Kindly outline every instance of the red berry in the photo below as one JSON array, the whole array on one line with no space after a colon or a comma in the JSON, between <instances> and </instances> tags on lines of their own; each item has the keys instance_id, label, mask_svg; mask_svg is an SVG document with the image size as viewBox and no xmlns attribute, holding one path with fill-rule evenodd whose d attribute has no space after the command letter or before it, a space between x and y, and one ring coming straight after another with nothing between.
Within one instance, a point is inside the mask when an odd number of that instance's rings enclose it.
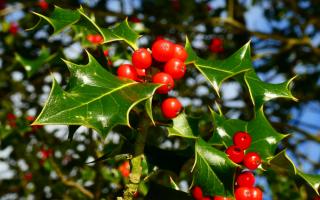
<instances>
[{"instance_id":1,"label":"red berry","mask_svg":"<svg viewBox=\"0 0 320 200\"><path fill-rule=\"evenodd\" d=\"M8 113L6 117L8 121L7 124L8 122L9 126L13 128L16 127L16 116L12 113Z\"/></svg>"},{"instance_id":2,"label":"red berry","mask_svg":"<svg viewBox=\"0 0 320 200\"><path fill-rule=\"evenodd\" d=\"M173 57L176 58L177 58L184 62L187 59L188 55L186 51L183 46L176 44L174 44L174 52Z\"/></svg>"},{"instance_id":3,"label":"red berry","mask_svg":"<svg viewBox=\"0 0 320 200\"><path fill-rule=\"evenodd\" d=\"M156 60L160 62L166 62L172 58L174 54L174 44L171 42L167 40L158 40L154 42L152 46L152 55L154 58Z\"/></svg>"},{"instance_id":4,"label":"red berry","mask_svg":"<svg viewBox=\"0 0 320 200\"><path fill-rule=\"evenodd\" d=\"M27 181L31 181L33 176L32 177L32 173L30 172L26 172L24 175L24 179Z\"/></svg>"},{"instance_id":5,"label":"red berry","mask_svg":"<svg viewBox=\"0 0 320 200\"><path fill-rule=\"evenodd\" d=\"M137 68L141 69L145 69L150 67L152 63L152 58L150 53L147 49L141 48L140 48L133 53L132 58L132 62L134 67Z\"/></svg>"},{"instance_id":6,"label":"red berry","mask_svg":"<svg viewBox=\"0 0 320 200\"><path fill-rule=\"evenodd\" d=\"M238 187L235 191L235 199L238 200L249 200L253 199L251 197L251 188L249 187Z\"/></svg>"},{"instance_id":7,"label":"red berry","mask_svg":"<svg viewBox=\"0 0 320 200\"><path fill-rule=\"evenodd\" d=\"M49 150L42 149L41 152L41 156L42 160L46 160L47 158L51 157L53 153L52 149L47 149Z\"/></svg>"},{"instance_id":8,"label":"red berry","mask_svg":"<svg viewBox=\"0 0 320 200\"><path fill-rule=\"evenodd\" d=\"M202 200L211 200L211 198L209 197L203 197Z\"/></svg>"},{"instance_id":9,"label":"red berry","mask_svg":"<svg viewBox=\"0 0 320 200\"><path fill-rule=\"evenodd\" d=\"M163 84L163 86L162 86L157 89L157 93L162 94L167 94L168 92L168 91L172 90L174 86L174 82L173 78L169 74L161 72L159 72L153 76L152 81L154 83Z\"/></svg>"},{"instance_id":10,"label":"red berry","mask_svg":"<svg viewBox=\"0 0 320 200\"><path fill-rule=\"evenodd\" d=\"M178 99L174 98L168 98L164 100L161 105L161 108L163 116L170 119L175 118L180 112L182 108L182 106Z\"/></svg>"},{"instance_id":11,"label":"red berry","mask_svg":"<svg viewBox=\"0 0 320 200\"><path fill-rule=\"evenodd\" d=\"M254 170L261 164L262 160L261 162L261 158L258 153L252 152L247 153L244 157L243 162L244 166L251 170Z\"/></svg>"},{"instance_id":12,"label":"red berry","mask_svg":"<svg viewBox=\"0 0 320 200\"><path fill-rule=\"evenodd\" d=\"M233 146L229 146L226 150L226 153L228 156L233 162L238 163L242 162L242 161L244 157L244 151L238 147L234 145L231 145Z\"/></svg>"},{"instance_id":13,"label":"red berry","mask_svg":"<svg viewBox=\"0 0 320 200\"><path fill-rule=\"evenodd\" d=\"M18 31L18 29L19 27L17 23L13 22L14 23L10 23L9 31L12 35L16 35Z\"/></svg>"},{"instance_id":14,"label":"red berry","mask_svg":"<svg viewBox=\"0 0 320 200\"><path fill-rule=\"evenodd\" d=\"M124 162L120 165L118 169L122 176L124 177L128 177L130 174L130 165L129 161L126 161Z\"/></svg>"},{"instance_id":15,"label":"red berry","mask_svg":"<svg viewBox=\"0 0 320 200\"><path fill-rule=\"evenodd\" d=\"M224 51L223 45L223 41L219 38L216 38L212 39L212 40L209 48L211 52L216 53L220 53Z\"/></svg>"},{"instance_id":16,"label":"red berry","mask_svg":"<svg viewBox=\"0 0 320 200\"><path fill-rule=\"evenodd\" d=\"M109 54L109 52L107 48L106 50L104 50L103 54L104 52L104 56L108 56Z\"/></svg>"},{"instance_id":17,"label":"red berry","mask_svg":"<svg viewBox=\"0 0 320 200\"><path fill-rule=\"evenodd\" d=\"M11 120L16 120L16 116L12 113L8 113L6 117L8 119L6 120L13 121Z\"/></svg>"},{"instance_id":18,"label":"red berry","mask_svg":"<svg viewBox=\"0 0 320 200\"><path fill-rule=\"evenodd\" d=\"M248 149L250 146L252 140L250 135L246 132L241 131L237 132L236 132L233 137L233 141L234 145L235 145L244 150Z\"/></svg>"},{"instance_id":19,"label":"red berry","mask_svg":"<svg viewBox=\"0 0 320 200\"><path fill-rule=\"evenodd\" d=\"M136 68L137 75L140 76L146 76L146 71L147 70L143 69Z\"/></svg>"},{"instance_id":20,"label":"red berry","mask_svg":"<svg viewBox=\"0 0 320 200\"><path fill-rule=\"evenodd\" d=\"M46 1L47 0L39 0L38 3L39 7L44 11L46 11L48 9L49 5Z\"/></svg>"},{"instance_id":21,"label":"red berry","mask_svg":"<svg viewBox=\"0 0 320 200\"><path fill-rule=\"evenodd\" d=\"M213 200L233 200L231 198L219 196L214 196Z\"/></svg>"},{"instance_id":22,"label":"red berry","mask_svg":"<svg viewBox=\"0 0 320 200\"><path fill-rule=\"evenodd\" d=\"M165 64L164 68L164 72L167 73L172 76L173 79L179 79L183 77L186 71L186 67L184 63L184 62L177 58L172 58Z\"/></svg>"},{"instance_id":23,"label":"red berry","mask_svg":"<svg viewBox=\"0 0 320 200\"><path fill-rule=\"evenodd\" d=\"M245 172L244 172L238 175L236 179L237 186L244 187L253 187L253 186L255 182L255 178L252 172L247 171Z\"/></svg>"},{"instance_id":24,"label":"red berry","mask_svg":"<svg viewBox=\"0 0 320 200\"><path fill-rule=\"evenodd\" d=\"M129 19L130 22L136 23L140 23L141 21L138 17L134 16L131 16Z\"/></svg>"},{"instance_id":25,"label":"red berry","mask_svg":"<svg viewBox=\"0 0 320 200\"><path fill-rule=\"evenodd\" d=\"M253 187L251 190L251 199L254 200L261 200L263 199L263 195L262 191L258 188L257 187Z\"/></svg>"},{"instance_id":26,"label":"red berry","mask_svg":"<svg viewBox=\"0 0 320 200\"><path fill-rule=\"evenodd\" d=\"M122 66L121 64L117 70L117 73L118 77L127 78L133 80L137 80L138 76L137 78L137 73L135 68L130 64L122 64Z\"/></svg>"},{"instance_id":27,"label":"red berry","mask_svg":"<svg viewBox=\"0 0 320 200\"><path fill-rule=\"evenodd\" d=\"M202 190L199 186L195 186L192 191L192 196L197 200L202 200L203 196L203 194Z\"/></svg>"},{"instance_id":28,"label":"red berry","mask_svg":"<svg viewBox=\"0 0 320 200\"><path fill-rule=\"evenodd\" d=\"M95 44L99 44L103 42L103 37L101 35L97 34L88 34L87 36L87 40L92 43Z\"/></svg>"}]
</instances>

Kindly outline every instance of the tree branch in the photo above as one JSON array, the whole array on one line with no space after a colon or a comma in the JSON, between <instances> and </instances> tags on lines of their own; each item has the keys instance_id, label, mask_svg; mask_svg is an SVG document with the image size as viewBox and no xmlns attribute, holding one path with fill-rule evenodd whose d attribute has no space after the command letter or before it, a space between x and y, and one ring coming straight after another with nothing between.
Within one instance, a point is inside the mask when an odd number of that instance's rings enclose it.
<instances>
[{"instance_id":1,"label":"tree branch","mask_svg":"<svg viewBox=\"0 0 320 200\"><path fill-rule=\"evenodd\" d=\"M68 186L73 187L77 189L86 196L91 199L95 198L94 197L93 193L92 193L88 190L83 187L83 186L72 180L67 178L66 177L61 171L60 169L53 159L50 159L50 161L52 165L54 170L60 179L61 179L62 183Z\"/></svg>"}]
</instances>

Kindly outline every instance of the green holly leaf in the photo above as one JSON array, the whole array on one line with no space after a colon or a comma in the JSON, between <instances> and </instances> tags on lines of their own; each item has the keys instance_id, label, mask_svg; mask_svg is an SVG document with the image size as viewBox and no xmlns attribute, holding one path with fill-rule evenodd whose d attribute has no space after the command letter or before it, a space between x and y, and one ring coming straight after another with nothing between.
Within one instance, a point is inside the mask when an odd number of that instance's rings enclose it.
<instances>
[{"instance_id":1,"label":"green holly leaf","mask_svg":"<svg viewBox=\"0 0 320 200\"><path fill-rule=\"evenodd\" d=\"M268 163L271 168L276 171L286 172L290 175L294 176L298 176L304 180L310 187L314 189L314 190L319 196L320 182L320 175L317 175L307 174L296 168L294 164L291 159L290 159L286 153L286 150L284 150L279 153L271 160Z\"/></svg>"},{"instance_id":2,"label":"green holly leaf","mask_svg":"<svg viewBox=\"0 0 320 200\"><path fill-rule=\"evenodd\" d=\"M138 33L133 30L129 25L127 20L117 24L112 27L108 28L103 28L96 24L94 17L87 16L82 8L74 11L74 10L63 9L56 6L52 14L48 17L38 13L34 13L42 19L46 20L52 26L54 30L54 34L61 32L64 29L68 27L72 27L78 37L79 35L83 38L83 42L87 45L89 44L85 37L89 34L98 34L102 35L104 39L103 43L108 43L116 41L124 41L134 49L137 49L137 41L139 37L140 37ZM35 27L31 28L34 29Z\"/></svg>"},{"instance_id":3,"label":"green holly leaf","mask_svg":"<svg viewBox=\"0 0 320 200\"><path fill-rule=\"evenodd\" d=\"M171 127L167 127L168 133L169 133L168 135L169 137L176 136L187 138L195 139L198 137L194 136L194 135L187 119L187 117L185 113L182 113L173 119L173 126Z\"/></svg>"},{"instance_id":4,"label":"green holly leaf","mask_svg":"<svg viewBox=\"0 0 320 200\"><path fill-rule=\"evenodd\" d=\"M223 81L227 79L236 75L252 69L251 57L250 48L250 43L246 44L231 56L225 60L216 60L212 61L203 59L197 56L190 44L188 39L186 39L186 43L185 47L188 54L188 57L186 63L188 64L192 63L202 74L209 82L215 90L218 95L219 93L219 89Z\"/></svg>"},{"instance_id":5,"label":"green holly leaf","mask_svg":"<svg viewBox=\"0 0 320 200\"><path fill-rule=\"evenodd\" d=\"M256 109L260 109L263 104L268 101L277 98L286 98L291 99L297 101L297 99L292 95L290 90L290 86L295 77L294 77L287 81L279 84L274 84L268 83L261 81L257 74L252 70L249 71L244 74L244 78L249 90L250 96L254 105Z\"/></svg>"},{"instance_id":6,"label":"green holly leaf","mask_svg":"<svg viewBox=\"0 0 320 200\"><path fill-rule=\"evenodd\" d=\"M15 59L23 66L27 73L28 78L30 78L32 76L42 67L56 56L56 54L50 54L49 50L46 48L42 48L39 55L36 59L31 59L25 58L20 55L17 52L15 55Z\"/></svg>"},{"instance_id":7,"label":"green holly leaf","mask_svg":"<svg viewBox=\"0 0 320 200\"><path fill-rule=\"evenodd\" d=\"M206 195L210 195L233 196L234 180L235 172L238 165L237 165L230 160L225 153L218 150L213 147L211 147L208 143L201 139L197 139L195 146L195 162L193 168L193 185L197 185L200 186Z\"/></svg>"},{"instance_id":8,"label":"green holly leaf","mask_svg":"<svg viewBox=\"0 0 320 200\"><path fill-rule=\"evenodd\" d=\"M129 113L135 105L142 101L150 99L159 85L144 83L139 83L129 80L122 80L112 74L106 70L96 61L92 55L88 54L89 60L88 65L77 65L71 62L65 61L71 74L70 80L73 84L69 91L65 91L53 79L53 85L50 94L46 103L40 114L33 125L48 124L80 125L92 128L99 132L102 136L106 136L112 127L119 124L130 126L129 121Z\"/></svg>"},{"instance_id":9,"label":"green holly leaf","mask_svg":"<svg viewBox=\"0 0 320 200\"><path fill-rule=\"evenodd\" d=\"M259 153L263 160L267 160L272 158L277 147L278 142L287 136L283 134L278 133L267 120L263 112L263 107L257 111L254 119L250 121L244 121L236 119L227 119L221 114L216 113L212 109L211 111L215 126L215 129L212 137L209 141L209 143L214 144L220 144L221 142L227 147L233 144L232 138L234 134L238 131L245 131L249 133L252 139L251 147L247 150L248 152L253 151Z\"/></svg>"},{"instance_id":10,"label":"green holly leaf","mask_svg":"<svg viewBox=\"0 0 320 200\"><path fill-rule=\"evenodd\" d=\"M54 30L54 34L56 34L60 32L67 27L71 25L76 23L80 18L80 13L76 10L74 10L64 9L57 6L55 6L54 10L51 14L50 17L45 16L39 13L33 12L36 15L40 17L40 20L43 19L47 21L53 28ZM37 25L40 24L39 21ZM33 30L36 26L32 28Z\"/></svg>"}]
</instances>

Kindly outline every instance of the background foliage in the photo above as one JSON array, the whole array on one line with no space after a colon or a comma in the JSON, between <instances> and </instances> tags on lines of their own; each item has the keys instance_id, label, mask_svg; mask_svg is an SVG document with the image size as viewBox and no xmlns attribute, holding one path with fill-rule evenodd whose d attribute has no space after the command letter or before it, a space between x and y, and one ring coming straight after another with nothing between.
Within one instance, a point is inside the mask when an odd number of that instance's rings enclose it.
<instances>
[{"instance_id":1,"label":"background foliage","mask_svg":"<svg viewBox=\"0 0 320 200\"><path fill-rule=\"evenodd\" d=\"M125 159L130 149L135 133L126 127L117 127L107 138L108 145L104 146L98 135L90 130L82 128L76 131L72 143L68 139L68 131L65 127L47 126L35 129L30 127L30 116L34 116L40 112L51 86L51 73L61 85L66 88L70 75L61 57L76 63L88 63L85 48L111 71L125 59L130 60L130 51L125 43L121 42L112 43L106 47L110 52L107 60L103 55L103 48L97 48L86 41L81 29L76 33L56 27L53 31L52 26L44 25L41 29L25 30L37 24L39 18L30 12L33 11L48 16L53 10L53 4L65 8L78 9L81 4L88 15L94 14L97 24L107 27L128 17L129 24L138 32L144 35L139 41L141 46L149 46L157 36L164 36L183 45L187 34L193 48L201 58L213 59L225 59L250 40L252 44L251 52L254 60L253 64L261 79L270 83L278 83L288 80L298 74L292 89L299 102L280 100L268 102L264 108L266 116L279 133L295 133L290 137L285 138L279 146L275 147L278 152L285 148L296 164L307 173L320 174L319 127L317 121L319 110L319 32L319 4L315 1L266 1L262 0L250 1L189 1L169 0L109 1L48 1L50 5L48 10L41 9L36 1L6 1L6 7L0 11L1 22L0 43L0 91L1 103L0 108L1 166L0 196L5 199L33 196L40 199L71 199L102 198L113 199L121 193L124 185L129 180L118 169ZM209 83L193 68L188 69L187 79L178 83L175 93L180 97L189 113L196 115L205 111L209 115L192 119L201 125L196 128L203 138L209 138L212 126L209 120L210 114L207 106L218 100L221 110L227 117L249 120L253 117L253 108L247 88L230 79L222 85L221 98L216 97ZM148 144L145 150L149 158L158 157L159 159L150 161L161 168L154 176L150 176L151 182L156 183L152 188L171 183L172 177L180 188L186 191L191 182L188 168L193 162L187 162L188 158L172 156L171 151L175 150L183 155L188 155L185 142L177 137L167 138L162 128L153 128L154 134L147 139ZM286 173L278 175L278 172L269 171L261 175L258 184L263 188L267 199L313 199L314 193L299 179L289 179ZM93 164L85 164L104 155L112 156L115 152L111 151L116 146L122 156ZM216 53L210 51L210 43L213 38L223 39L223 51ZM10 33L9 29L12 22L19 23L17 34ZM145 184L138 189L142 196L147 192ZM73 17L79 17L76 12ZM156 116L160 110L155 110Z\"/></svg>"}]
</instances>

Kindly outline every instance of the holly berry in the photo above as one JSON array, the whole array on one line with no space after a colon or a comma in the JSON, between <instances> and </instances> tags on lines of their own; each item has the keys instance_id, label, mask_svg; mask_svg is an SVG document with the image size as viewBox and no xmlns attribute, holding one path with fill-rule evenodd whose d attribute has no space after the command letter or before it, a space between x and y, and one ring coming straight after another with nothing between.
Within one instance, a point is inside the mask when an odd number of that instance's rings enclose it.
<instances>
[{"instance_id":1,"label":"holly berry","mask_svg":"<svg viewBox=\"0 0 320 200\"><path fill-rule=\"evenodd\" d=\"M103 37L101 35L97 34L88 34L87 36L87 40L93 44L101 44L103 41Z\"/></svg>"},{"instance_id":2,"label":"holly berry","mask_svg":"<svg viewBox=\"0 0 320 200\"><path fill-rule=\"evenodd\" d=\"M48 158L52 156L53 152L53 150L51 149L47 149L49 150L42 149L41 152L41 156L42 160L46 160Z\"/></svg>"},{"instance_id":3,"label":"holly berry","mask_svg":"<svg viewBox=\"0 0 320 200\"><path fill-rule=\"evenodd\" d=\"M12 113L8 113L6 117L8 121L6 122L10 125L9 126L13 128L16 127L16 116Z\"/></svg>"},{"instance_id":4,"label":"holly berry","mask_svg":"<svg viewBox=\"0 0 320 200\"><path fill-rule=\"evenodd\" d=\"M219 38L214 38L214 40L213 38L209 47L210 51L214 53L220 53L224 51L223 45L223 41Z\"/></svg>"},{"instance_id":5,"label":"holly berry","mask_svg":"<svg viewBox=\"0 0 320 200\"><path fill-rule=\"evenodd\" d=\"M13 22L14 23L10 23L9 30L9 31L12 35L16 35L18 31L18 29L19 27L17 23Z\"/></svg>"},{"instance_id":6,"label":"holly berry","mask_svg":"<svg viewBox=\"0 0 320 200\"><path fill-rule=\"evenodd\" d=\"M246 132L241 131L237 132L236 132L233 137L233 141L234 145L235 145L244 150L248 149L250 146L252 140L250 135Z\"/></svg>"},{"instance_id":7,"label":"holly berry","mask_svg":"<svg viewBox=\"0 0 320 200\"><path fill-rule=\"evenodd\" d=\"M48 9L49 5L46 1L47 0L39 0L38 3L39 7L44 11L46 11Z\"/></svg>"},{"instance_id":8,"label":"holly berry","mask_svg":"<svg viewBox=\"0 0 320 200\"><path fill-rule=\"evenodd\" d=\"M177 58L172 58L165 64L164 68L164 72L165 72L172 76L173 79L178 79L182 78L185 74L186 70L186 66L185 66L184 62Z\"/></svg>"},{"instance_id":9,"label":"holly berry","mask_svg":"<svg viewBox=\"0 0 320 200\"><path fill-rule=\"evenodd\" d=\"M252 189L251 187L251 199L254 200L261 200L263 199L263 195L262 191L258 188L257 187L253 187Z\"/></svg>"},{"instance_id":10,"label":"holly berry","mask_svg":"<svg viewBox=\"0 0 320 200\"><path fill-rule=\"evenodd\" d=\"M244 187L253 187L253 186L255 182L255 178L252 172L247 171L245 172L244 172L238 175L236 179L237 186Z\"/></svg>"},{"instance_id":11,"label":"holly berry","mask_svg":"<svg viewBox=\"0 0 320 200\"><path fill-rule=\"evenodd\" d=\"M173 58L174 52L174 44L171 42L167 40L158 40L154 42L152 46L152 55L154 59L160 62L166 62Z\"/></svg>"},{"instance_id":12,"label":"holly berry","mask_svg":"<svg viewBox=\"0 0 320 200\"><path fill-rule=\"evenodd\" d=\"M29 182L30 181L32 180L33 176L31 172L26 172L24 175L24 179Z\"/></svg>"},{"instance_id":13,"label":"holly berry","mask_svg":"<svg viewBox=\"0 0 320 200\"><path fill-rule=\"evenodd\" d=\"M203 197L202 200L211 200L211 198L209 197Z\"/></svg>"},{"instance_id":14,"label":"holly berry","mask_svg":"<svg viewBox=\"0 0 320 200\"><path fill-rule=\"evenodd\" d=\"M145 69L150 67L152 63L152 58L150 53L147 49L141 48L135 51L134 52L132 56L132 62L134 67L137 68L141 69Z\"/></svg>"},{"instance_id":15,"label":"holly berry","mask_svg":"<svg viewBox=\"0 0 320 200\"><path fill-rule=\"evenodd\" d=\"M108 49L107 49L103 51L105 57L106 55L106 58L109 54L109 53Z\"/></svg>"},{"instance_id":16,"label":"holly berry","mask_svg":"<svg viewBox=\"0 0 320 200\"><path fill-rule=\"evenodd\" d=\"M118 77L123 78L127 78L132 80L136 80L138 79L136 69L130 64L123 64L118 67L117 72Z\"/></svg>"},{"instance_id":17,"label":"holly berry","mask_svg":"<svg viewBox=\"0 0 320 200\"><path fill-rule=\"evenodd\" d=\"M182 106L178 99L174 98L167 98L162 102L161 107L162 113L165 118L167 118L171 119L176 117L180 112L182 108Z\"/></svg>"},{"instance_id":18,"label":"holly berry","mask_svg":"<svg viewBox=\"0 0 320 200\"><path fill-rule=\"evenodd\" d=\"M146 71L147 70L143 69L136 68L137 75L140 76L146 76Z\"/></svg>"},{"instance_id":19,"label":"holly berry","mask_svg":"<svg viewBox=\"0 0 320 200\"><path fill-rule=\"evenodd\" d=\"M130 22L136 23L140 23L141 21L138 17L134 16L131 16L129 19Z\"/></svg>"},{"instance_id":20,"label":"holly berry","mask_svg":"<svg viewBox=\"0 0 320 200\"><path fill-rule=\"evenodd\" d=\"M122 163L118 168L119 171L123 177L128 177L130 174L130 165L129 161L126 161Z\"/></svg>"},{"instance_id":21,"label":"holly berry","mask_svg":"<svg viewBox=\"0 0 320 200\"><path fill-rule=\"evenodd\" d=\"M244 166L251 170L255 170L261 163L261 158L258 153L252 152L247 153L244 157L243 162Z\"/></svg>"},{"instance_id":22,"label":"holly berry","mask_svg":"<svg viewBox=\"0 0 320 200\"><path fill-rule=\"evenodd\" d=\"M240 148L234 145L230 146L226 149L226 153L231 160L236 163L241 163L243 161L244 157L244 151Z\"/></svg>"},{"instance_id":23,"label":"holly berry","mask_svg":"<svg viewBox=\"0 0 320 200\"><path fill-rule=\"evenodd\" d=\"M249 200L253 199L251 197L251 188L249 187L238 187L237 189L236 187L235 194L235 199L238 200L248 200L251 199Z\"/></svg>"},{"instance_id":24,"label":"holly berry","mask_svg":"<svg viewBox=\"0 0 320 200\"><path fill-rule=\"evenodd\" d=\"M184 62L187 59L188 55L186 51L183 46L182 46L178 44L174 44L174 52L173 57L176 58L177 58Z\"/></svg>"},{"instance_id":25,"label":"holly berry","mask_svg":"<svg viewBox=\"0 0 320 200\"><path fill-rule=\"evenodd\" d=\"M231 198L219 196L214 196L213 200L233 200Z\"/></svg>"},{"instance_id":26,"label":"holly berry","mask_svg":"<svg viewBox=\"0 0 320 200\"><path fill-rule=\"evenodd\" d=\"M12 113L8 113L6 117L7 119L7 120L11 121L12 120L16 120L16 116Z\"/></svg>"},{"instance_id":27,"label":"holly berry","mask_svg":"<svg viewBox=\"0 0 320 200\"><path fill-rule=\"evenodd\" d=\"M202 200L203 196L203 194L202 190L199 186L195 186L192 191L192 195L194 199L198 200Z\"/></svg>"},{"instance_id":28,"label":"holly berry","mask_svg":"<svg viewBox=\"0 0 320 200\"><path fill-rule=\"evenodd\" d=\"M163 86L162 86L157 89L157 93L162 94L167 94L168 92L169 91L173 89L174 85L174 81L172 77L168 74L163 72L159 72L153 76L152 81L154 83L163 84Z\"/></svg>"}]
</instances>

